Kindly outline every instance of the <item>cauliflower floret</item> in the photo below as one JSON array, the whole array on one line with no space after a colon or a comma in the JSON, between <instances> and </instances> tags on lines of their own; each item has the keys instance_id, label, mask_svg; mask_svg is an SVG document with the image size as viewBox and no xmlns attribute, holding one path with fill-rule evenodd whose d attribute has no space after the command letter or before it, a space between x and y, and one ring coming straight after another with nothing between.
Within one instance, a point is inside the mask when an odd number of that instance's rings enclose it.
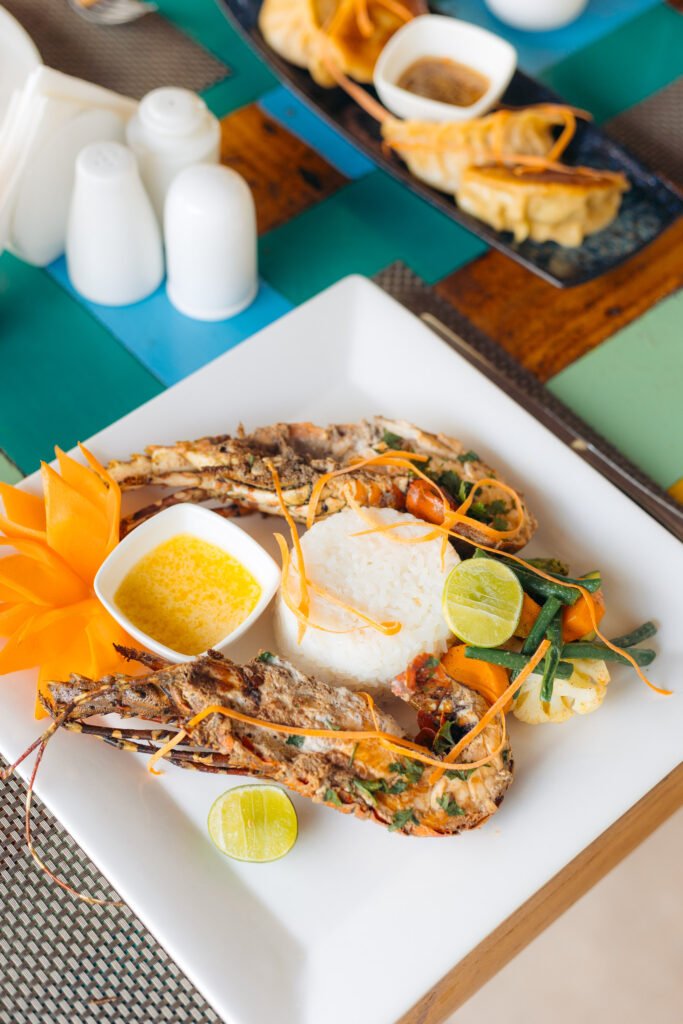
<instances>
[{"instance_id":1,"label":"cauliflower floret","mask_svg":"<svg viewBox=\"0 0 683 1024\"><path fill-rule=\"evenodd\" d=\"M610 678L606 663L601 660L567 659L574 667L573 675L568 679L555 679L551 701L547 703L541 701L540 693L542 682L542 674L532 673L522 684L521 691L513 705L513 714L520 720L528 724L555 723L564 721L576 714L588 714L598 709L603 701Z\"/></svg>"}]
</instances>

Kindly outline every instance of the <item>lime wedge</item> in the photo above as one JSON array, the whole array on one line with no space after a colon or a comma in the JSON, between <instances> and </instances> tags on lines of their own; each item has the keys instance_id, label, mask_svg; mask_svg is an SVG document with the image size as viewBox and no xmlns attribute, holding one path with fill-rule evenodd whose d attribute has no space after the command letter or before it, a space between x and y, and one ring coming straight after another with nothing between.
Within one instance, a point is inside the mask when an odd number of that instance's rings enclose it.
<instances>
[{"instance_id":1,"label":"lime wedge","mask_svg":"<svg viewBox=\"0 0 683 1024\"><path fill-rule=\"evenodd\" d=\"M512 636L519 621L523 600L523 592L521 584L511 569L503 563L487 558L464 560L452 569L444 585L442 603L444 616L450 628L459 639L468 644L484 647L497 647Z\"/></svg>"},{"instance_id":2,"label":"lime wedge","mask_svg":"<svg viewBox=\"0 0 683 1024\"><path fill-rule=\"evenodd\" d=\"M213 842L221 852L237 860L255 863L269 862L283 857L293 846L297 838L298 828L297 816L291 801L284 791L274 786L258 785L245 785L228 790L215 800L210 810L208 818L208 831Z\"/></svg>"}]
</instances>

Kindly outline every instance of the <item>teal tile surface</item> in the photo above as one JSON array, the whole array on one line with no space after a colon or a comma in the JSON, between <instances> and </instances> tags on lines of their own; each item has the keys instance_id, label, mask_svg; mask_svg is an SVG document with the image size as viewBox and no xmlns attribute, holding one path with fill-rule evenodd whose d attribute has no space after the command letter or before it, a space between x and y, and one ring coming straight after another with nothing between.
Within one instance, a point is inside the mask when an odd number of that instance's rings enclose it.
<instances>
[{"instance_id":1,"label":"teal tile surface","mask_svg":"<svg viewBox=\"0 0 683 1024\"><path fill-rule=\"evenodd\" d=\"M485 244L381 171L376 171L340 189L331 197L262 237L260 244L260 266L265 277L276 289L296 305L349 273L373 274L395 260L404 260L419 276L432 283L486 251Z\"/></svg>"},{"instance_id":2,"label":"teal tile surface","mask_svg":"<svg viewBox=\"0 0 683 1024\"><path fill-rule=\"evenodd\" d=\"M482 0L433 0L429 7L432 12L450 15L479 25L507 39L517 49L520 68L530 74L535 75L573 53L577 53L590 44L603 37L631 18L661 2L661 0L591 0L578 18L567 25L550 31L527 31L513 28L493 14ZM554 0L546 0L547 6L551 7Z\"/></svg>"},{"instance_id":3,"label":"teal tile surface","mask_svg":"<svg viewBox=\"0 0 683 1024\"><path fill-rule=\"evenodd\" d=\"M162 13L184 31L226 63L232 72L230 77L205 91L203 96L211 110L220 117L255 100L279 83L275 77L234 29L220 9L218 4L212 0L159 0L158 5Z\"/></svg>"},{"instance_id":4,"label":"teal tile surface","mask_svg":"<svg viewBox=\"0 0 683 1024\"><path fill-rule=\"evenodd\" d=\"M592 44L566 58L539 76L567 101L591 112L596 121L601 122L634 105L668 84L683 72L683 16L667 5L659 3Z\"/></svg>"},{"instance_id":5,"label":"teal tile surface","mask_svg":"<svg viewBox=\"0 0 683 1024\"><path fill-rule=\"evenodd\" d=\"M122 416L158 393L164 387L122 345L77 302L67 295L46 273L5 254L0 261L0 446L25 474L35 470L40 459L52 458L55 443L67 448Z\"/></svg>"},{"instance_id":6,"label":"teal tile surface","mask_svg":"<svg viewBox=\"0 0 683 1024\"><path fill-rule=\"evenodd\" d=\"M559 374L549 382L548 388L654 479L661 486L666 488L683 476L683 403L681 399L683 380L683 350L681 326L683 322L683 291L657 304L644 315Z\"/></svg>"}]
</instances>

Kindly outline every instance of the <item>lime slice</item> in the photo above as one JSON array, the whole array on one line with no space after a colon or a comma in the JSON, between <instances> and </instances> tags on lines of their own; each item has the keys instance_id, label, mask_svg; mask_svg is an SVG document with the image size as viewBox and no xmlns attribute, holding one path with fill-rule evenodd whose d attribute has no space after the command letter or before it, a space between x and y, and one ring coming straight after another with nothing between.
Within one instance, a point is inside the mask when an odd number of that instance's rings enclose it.
<instances>
[{"instance_id":1,"label":"lime slice","mask_svg":"<svg viewBox=\"0 0 683 1024\"><path fill-rule=\"evenodd\" d=\"M511 637L519 621L523 600L523 592L521 584L511 569L503 563L487 558L465 560L452 569L445 583L443 594L443 612L449 627L458 638L468 644L484 647L497 647Z\"/></svg>"},{"instance_id":2,"label":"lime slice","mask_svg":"<svg viewBox=\"0 0 683 1024\"><path fill-rule=\"evenodd\" d=\"M274 786L258 785L245 785L228 790L215 800L209 812L208 821L209 836L220 851L237 860L255 863L269 862L283 857L293 846L297 838L298 828L297 816L291 801L284 791Z\"/></svg>"}]
</instances>

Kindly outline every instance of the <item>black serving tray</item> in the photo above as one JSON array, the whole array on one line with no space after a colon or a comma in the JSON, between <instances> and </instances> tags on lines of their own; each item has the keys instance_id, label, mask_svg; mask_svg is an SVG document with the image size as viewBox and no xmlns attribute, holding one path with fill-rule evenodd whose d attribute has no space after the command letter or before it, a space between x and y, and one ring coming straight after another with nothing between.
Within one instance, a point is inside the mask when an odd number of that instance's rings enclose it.
<instances>
[{"instance_id":1,"label":"black serving tray","mask_svg":"<svg viewBox=\"0 0 683 1024\"><path fill-rule=\"evenodd\" d=\"M265 42L257 24L261 0L217 0L228 18L277 75L311 107L375 163L452 219L555 286L570 287L596 278L623 262L651 242L679 217L683 209L683 197L674 186L647 168L593 124L581 122L565 157L566 162L623 171L632 187L623 197L619 216L604 230L587 238L579 248L565 248L553 243L515 242L511 233L497 231L459 209L451 197L432 188L412 175L397 155L384 151L377 123L340 89L325 89L318 86L307 72L283 60ZM563 101L556 94L518 70L500 102L513 106Z\"/></svg>"}]
</instances>

